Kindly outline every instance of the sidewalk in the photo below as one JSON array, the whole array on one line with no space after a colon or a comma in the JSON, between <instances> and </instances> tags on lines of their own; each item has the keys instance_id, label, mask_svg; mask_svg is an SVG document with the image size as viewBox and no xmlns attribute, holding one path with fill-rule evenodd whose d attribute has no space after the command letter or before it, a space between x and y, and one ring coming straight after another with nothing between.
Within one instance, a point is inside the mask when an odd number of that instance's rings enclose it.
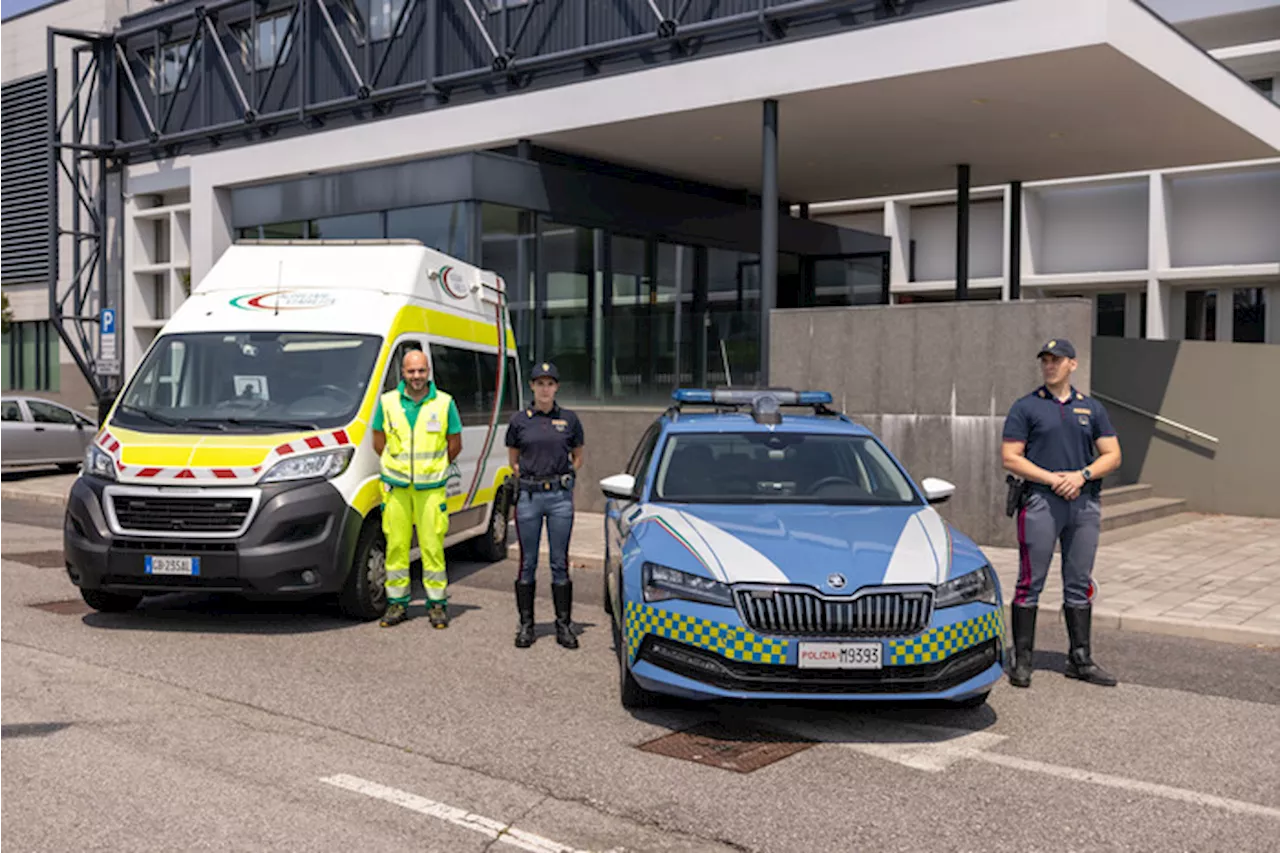
<instances>
[{"instance_id":1,"label":"sidewalk","mask_svg":"<svg viewBox=\"0 0 1280 853\"><path fill-rule=\"evenodd\" d=\"M1099 547L1094 574L1098 589L1093 623L1107 627L1228 642L1280 647L1280 519L1188 514L1194 521ZM570 567L592 570L601 566L604 550L603 515L578 512L570 548ZM991 547L983 548L999 575L1006 606L1014 589L1018 566L1017 549ZM1045 617L1057 619L1062 602L1060 564L1056 557L1040 603ZM545 537L540 561L546 561Z\"/></svg>"}]
</instances>

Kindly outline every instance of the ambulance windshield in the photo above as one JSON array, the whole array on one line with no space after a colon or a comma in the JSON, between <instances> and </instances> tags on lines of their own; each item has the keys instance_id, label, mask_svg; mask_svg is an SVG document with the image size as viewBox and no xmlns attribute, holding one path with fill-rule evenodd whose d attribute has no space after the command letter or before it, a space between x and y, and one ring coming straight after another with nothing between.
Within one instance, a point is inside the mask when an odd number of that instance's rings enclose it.
<instances>
[{"instance_id":1,"label":"ambulance windshield","mask_svg":"<svg viewBox=\"0 0 1280 853\"><path fill-rule=\"evenodd\" d=\"M291 332L220 332L164 335L150 351L121 398L112 421L122 426L149 431L227 431L278 432L339 427L351 421L365 396L382 339L376 336L339 333Z\"/></svg>"}]
</instances>

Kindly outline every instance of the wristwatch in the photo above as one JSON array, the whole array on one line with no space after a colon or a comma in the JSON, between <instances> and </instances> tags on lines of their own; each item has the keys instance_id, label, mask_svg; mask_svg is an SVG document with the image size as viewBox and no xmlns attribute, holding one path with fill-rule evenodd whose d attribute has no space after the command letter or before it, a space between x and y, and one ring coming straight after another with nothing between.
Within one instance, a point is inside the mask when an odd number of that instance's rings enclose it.
<instances>
[{"instance_id":1,"label":"wristwatch","mask_svg":"<svg viewBox=\"0 0 1280 853\"><path fill-rule=\"evenodd\" d=\"M1085 467L1081 472L1086 482L1090 481L1092 478L1092 473L1090 467Z\"/></svg>"}]
</instances>

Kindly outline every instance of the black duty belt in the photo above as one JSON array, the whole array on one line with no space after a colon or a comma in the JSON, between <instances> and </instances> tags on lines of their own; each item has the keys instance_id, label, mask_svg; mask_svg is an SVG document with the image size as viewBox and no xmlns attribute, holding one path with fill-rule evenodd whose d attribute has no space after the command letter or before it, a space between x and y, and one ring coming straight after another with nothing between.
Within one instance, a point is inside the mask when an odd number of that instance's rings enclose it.
<instances>
[{"instance_id":1,"label":"black duty belt","mask_svg":"<svg viewBox=\"0 0 1280 853\"><path fill-rule=\"evenodd\" d=\"M572 489L574 484L574 474L564 474L543 478L519 478L519 488L523 491L540 492Z\"/></svg>"}]
</instances>

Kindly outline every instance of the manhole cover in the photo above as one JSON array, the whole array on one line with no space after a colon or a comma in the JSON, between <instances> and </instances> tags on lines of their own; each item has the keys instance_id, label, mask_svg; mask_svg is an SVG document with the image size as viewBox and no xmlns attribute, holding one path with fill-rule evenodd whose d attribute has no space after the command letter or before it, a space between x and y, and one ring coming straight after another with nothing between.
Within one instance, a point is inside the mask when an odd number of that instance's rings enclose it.
<instances>
[{"instance_id":1,"label":"manhole cover","mask_svg":"<svg viewBox=\"0 0 1280 853\"><path fill-rule=\"evenodd\" d=\"M64 568L66 564L63 550L54 550L19 552L4 552L3 558L23 563L38 568Z\"/></svg>"},{"instance_id":2,"label":"manhole cover","mask_svg":"<svg viewBox=\"0 0 1280 853\"><path fill-rule=\"evenodd\" d=\"M81 599L69 599L29 605L34 608L60 615L85 615L94 611Z\"/></svg>"},{"instance_id":3,"label":"manhole cover","mask_svg":"<svg viewBox=\"0 0 1280 853\"><path fill-rule=\"evenodd\" d=\"M815 741L796 738L762 730L726 726L719 722L706 722L683 731L666 735L640 745L640 750L742 773L749 773L813 746Z\"/></svg>"}]
</instances>

